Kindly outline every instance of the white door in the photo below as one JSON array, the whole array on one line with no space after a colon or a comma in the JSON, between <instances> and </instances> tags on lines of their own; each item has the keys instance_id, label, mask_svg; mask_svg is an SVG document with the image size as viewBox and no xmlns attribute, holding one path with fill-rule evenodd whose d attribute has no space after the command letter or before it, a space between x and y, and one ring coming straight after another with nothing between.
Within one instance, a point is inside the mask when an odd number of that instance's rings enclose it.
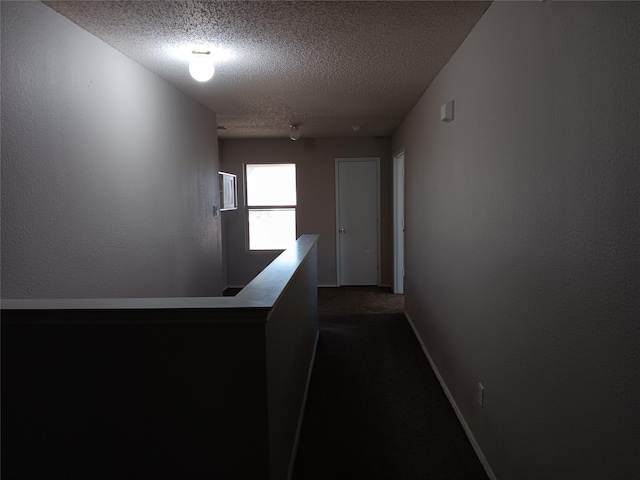
<instances>
[{"instance_id":1,"label":"white door","mask_svg":"<svg viewBox=\"0 0 640 480\"><path fill-rule=\"evenodd\" d=\"M337 227L338 285L379 285L378 272L378 217L379 213L378 186L378 158L362 158L358 159L336 159L337 167Z\"/></svg>"},{"instance_id":2,"label":"white door","mask_svg":"<svg viewBox=\"0 0 640 480\"><path fill-rule=\"evenodd\" d=\"M404 194L405 184L404 165L405 161L403 152L394 158L394 280L393 291L397 294L404 294L404 232L405 228L404 211Z\"/></svg>"}]
</instances>

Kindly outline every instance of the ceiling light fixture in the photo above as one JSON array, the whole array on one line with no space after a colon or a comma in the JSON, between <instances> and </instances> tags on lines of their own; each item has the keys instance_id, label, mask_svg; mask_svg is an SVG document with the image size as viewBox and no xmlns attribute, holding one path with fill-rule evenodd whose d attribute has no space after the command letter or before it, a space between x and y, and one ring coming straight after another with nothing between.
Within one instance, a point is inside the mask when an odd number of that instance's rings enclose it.
<instances>
[{"instance_id":1,"label":"ceiling light fixture","mask_svg":"<svg viewBox=\"0 0 640 480\"><path fill-rule=\"evenodd\" d=\"M194 56L189 65L189 72L196 81L205 82L211 79L214 74L214 64L209 56L211 52L209 51L194 51L191 52Z\"/></svg>"},{"instance_id":2,"label":"ceiling light fixture","mask_svg":"<svg viewBox=\"0 0 640 480\"><path fill-rule=\"evenodd\" d=\"M301 134L299 129L299 125L292 125L294 124L290 125L290 136L289 134L290 139L294 141L299 139Z\"/></svg>"}]
</instances>

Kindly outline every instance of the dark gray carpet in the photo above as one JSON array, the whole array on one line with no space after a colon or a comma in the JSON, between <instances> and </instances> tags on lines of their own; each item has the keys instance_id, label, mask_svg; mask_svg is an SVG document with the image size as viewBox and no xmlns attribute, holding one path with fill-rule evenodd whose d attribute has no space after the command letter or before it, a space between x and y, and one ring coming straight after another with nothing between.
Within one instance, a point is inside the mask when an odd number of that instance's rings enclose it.
<instances>
[{"instance_id":1,"label":"dark gray carpet","mask_svg":"<svg viewBox=\"0 0 640 480\"><path fill-rule=\"evenodd\" d=\"M449 479L488 479L403 313L403 297L378 287L343 287L319 289L320 335L293 476L294 480L327 479Z\"/></svg>"}]
</instances>

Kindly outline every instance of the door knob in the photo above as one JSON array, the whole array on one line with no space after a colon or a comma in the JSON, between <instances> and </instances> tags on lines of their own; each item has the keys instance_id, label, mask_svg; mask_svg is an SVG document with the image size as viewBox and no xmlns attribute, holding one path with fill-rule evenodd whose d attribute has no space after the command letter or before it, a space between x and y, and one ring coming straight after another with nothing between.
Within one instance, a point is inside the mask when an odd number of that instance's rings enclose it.
<instances>
[{"instance_id":1,"label":"door knob","mask_svg":"<svg viewBox=\"0 0 640 480\"><path fill-rule=\"evenodd\" d=\"M343 234L346 233L346 229L342 228L340 228L339 231L339 233Z\"/></svg>"}]
</instances>

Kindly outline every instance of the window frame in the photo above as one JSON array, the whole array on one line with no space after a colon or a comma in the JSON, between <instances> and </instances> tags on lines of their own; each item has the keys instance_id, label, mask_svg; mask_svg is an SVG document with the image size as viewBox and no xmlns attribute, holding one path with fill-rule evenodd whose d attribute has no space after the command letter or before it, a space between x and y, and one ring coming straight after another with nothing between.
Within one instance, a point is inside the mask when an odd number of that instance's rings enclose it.
<instances>
[{"instance_id":1,"label":"window frame","mask_svg":"<svg viewBox=\"0 0 640 480\"><path fill-rule=\"evenodd\" d=\"M295 231L294 240L298 238L298 217L297 213L298 193L298 171L296 162L252 162L243 164L244 202L245 249L248 254L271 254L284 252L285 248L277 249L250 249L250 236L249 213L252 210L288 210L293 209L295 218ZM296 205L271 205L249 206L248 201L249 192L247 167L252 166L263 166L266 165L293 165L295 169L295 179L296 201Z\"/></svg>"}]
</instances>

